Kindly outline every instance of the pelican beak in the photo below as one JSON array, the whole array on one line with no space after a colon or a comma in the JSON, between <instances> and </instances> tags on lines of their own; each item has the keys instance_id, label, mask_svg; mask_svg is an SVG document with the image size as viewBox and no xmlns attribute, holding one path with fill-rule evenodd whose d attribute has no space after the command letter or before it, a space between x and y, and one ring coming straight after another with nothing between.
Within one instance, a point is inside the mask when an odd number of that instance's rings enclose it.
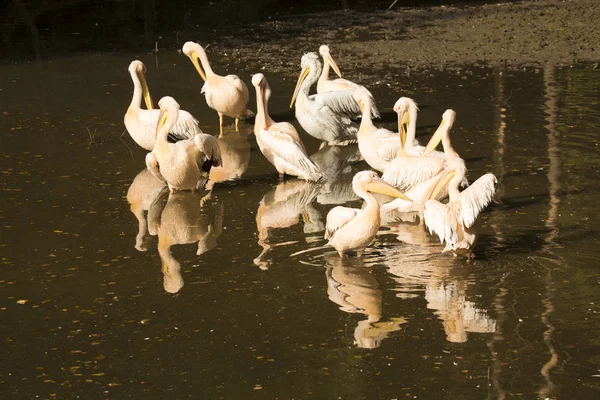
<instances>
[{"instance_id":1,"label":"pelican beak","mask_svg":"<svg viewBox=\"0 0 600 400\"><path fill-rule=\"evenodd\" d=\"M199 60L199 56L197 52L193 51L190 56L190 59L196 69L200 75L203 80L206 82L207 78L198 60Z\"/></svg>"},{"instance_id":2,"label":"pelican beak","mask_svg":"<svg viewBox=\"0 0 600 400\"><path fill-rule=\"evenodd\" d=\"M168 112L165 110L161 110L159 115L158 122L156 130L155 137L159 134L158 133L160 130L165 124L168 117Z\"/></svg>"},{"instance_id":3,"label":"pelican beak","mask_svg":"<svg viewBox=\"0 0 600 400\"><path fill-rule=\"evenodd\" d=\"M260 129L267 129L267 122L265 109L264 102L265 102L264 87L263 85L259 85L256 89L258 93L257 106L257 120L260 124Z\"/></svg>"},{"instance_id":4,"label":"pelican beak","mask_svg":"<svg viewBox=\"0 0 600 400\"><path fill-rule=\"evenodd\" d=\"M364 185L364 187L367 191L381 194L393 197L412 202L412 200L399 190L381 179L382 178L378 178Z\"/></svg>"},{"instance_id":5,"label":"pelican beak","mask_svg":"<svg viewBox=\"0 0 600 400\"><path fill-rule=\"evenodd\" d=\"M310 72L310 68L306 67L301 72L296 86L293 95L290 105L290 108L292 108L298 94L303 81L309 73Z\"/></svg>"},{"instance_id":6,"label":"pelican beak","mask_svg":"<svg viewBox=\"0 0 600 400\"><path fill-rule=\"evenodd\" d=\"M435 149L442 139L443 131L443 127L445 124L443 117L442 120L439 126L436 130L433 136L432 136L425 149L423 155L426 155L430 153Z\"/></svg>"},{"instance_id":7,"label":"pelican beak","mask_svg":"<svg viewBox=\"0 0 600 400\"><path fill-rule=\"evenodd\" d=\"M338 76L339 77L341 78L342 76L341 72L335 61L333 59L329 53L326 53L324 57L326 62L330 63L329 64Z\"/></svg>"},{"instance_id":8,"label":"pelican beak","mask_svg":"<svg viewBox=\"0 0 600 400\"><path fill-rule=\"evenodd\" d=\"M145 77L145 72L140 72L139 77L142 87L142 93L147 109L150 110L154 109L153 104L153 103L149 90Z\"/></svg>"},{"instance_id":9,"label":"pelican beak","mask_svg":"<svg viewBox=\"0 0 600 400\"><path fill-rule=\"evenodd\" d=\"M401 149L403 149L406 143L407 131L406 133L405 124L405 115L408 114L404 111L402 111L398 113L398 126L400 139Z\"/></svg>"},{"instance_id":10,"label":"pelican beak","mask_svg":"<svg viewBox=\"0 0 600 400\"><path fill-rule=\"evenodd\" d=\"M431 195L428 199L436 199L436 198L439 193L449 182L452 179L456 173L457 172L453 170L449 170L439 179Z\"/></svg>"}]
</instances>

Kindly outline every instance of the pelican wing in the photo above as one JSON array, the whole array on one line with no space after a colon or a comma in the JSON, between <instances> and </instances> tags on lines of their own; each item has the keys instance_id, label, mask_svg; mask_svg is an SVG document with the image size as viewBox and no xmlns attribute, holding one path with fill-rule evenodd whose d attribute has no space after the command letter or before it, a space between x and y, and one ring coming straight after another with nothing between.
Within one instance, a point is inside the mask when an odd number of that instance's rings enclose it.
<instances>
[{"instance_id":1,"label":"pelican wing","mask_svg":"<svg viewBox=\"0 0 600 400\"><path fill-rule=\"evenodd\" d=\"M223 165L221 151L217 139L211 135L205 134L197 134L194 138L194 142L193 146L200 152L197 155L197 160L199 165L204 171L209 172L212 166L219 167Z\"/></svg>"},{"instance_id":2,"label":"pelican wing","mask_svg":"<svg viewBox=\"0 0 600 400\"><path fill-rule=\"evenodd\" d=\"M445 242L448 244L455 244L458 240L457 232L459 228L455 210L451 205L443 204L436 200L428 200L425 205L423 216L424 217L424 221L430 233L435 233L440 239L441 243Z\"/></svg>"},{"instance_id":3,"label":"pelican wing","mask_svg":"<svg viewBox=\"0 0 600 400\"><path fill-rule=\"evenodd\" d=\"M460 214L458 215L459 221L462 225L468 228L471 227L476 220L480 212L490 203L495 192L497 181L496 177L492 174L488 173L479 178L466 189L461 192L460 197Z\"/></svg>"},{"instance_id":4,"label":"pelican wing","mask_svg":"<svg viewBox=\"0 0 600 400\"><path fill-rule=\"evenodd\" d=\"M268 130L262 129L260 133L263 141L270 152L275 156L286 161L293 166L307 172L314 177L322 175L318 167L308 158L305 147L300 139L296 130L290 123L284 122L271 125Z\"/></svg>"},{"instance_id":5,"label":"pelican wing","mask_svg":"<svg viewBox=\"0 0 600 400\"><path fill-rule=\"evenodd\" d=\"M172 141L176 141L188 139L192 139L197 134L202 133L197 120L188 112L184 110L180 110L178 120L169 133L169 139ZM155 132L157 127L160 110L156 109L154 110L140 110L139 115L140 123L145 126L150 132Z\"/></svg>"},{"instance_id":6,"label":"pelican wing","mask_svg":"<svg viewBox=\"0 0 600 400\"><path fill-rule=\"evenodd\" d=\"M375 133L375 137L378 144L377 153L379 157L386 161L390 161L394 159L397 155L401 147L400 141L399 134L385 129L379 128Z\"/></svg>"},{"instance_id":7,"label":"pelican wing","mask_svg":"<svg viewBox=\"0 0 600 400\"><path fill-rule=\"evenodd\" d=\"M244 94L245 98L249 98L249 94L248 89L245 83L236 75L228 75L224 77L227 81L241 93Z\"/></svg>"},{"instance_id":8,"label":"pelican wing","mask_svg":"<svg viewBox=\"0 0 600 400\"><path fill-rule=\"evenodd\" d=\"M429 180L442 171L445 166L445 159L438 157L414 156L401 156L392 160L384 171L382 179L388 183L402 190L406 190L419 185Z\"/></svg>"},{"instance_id":9,"label":"pelican wing","mask_svg":"<svg viewBox=\"0 0 600 400\"><path fill-rule=\"evenodd\" d=\"M344 115L348 117L357 117L361 115L360 107L354 99L352 95L353 92L349 90L339 90L335 91L327 92L310 96L321 108L327 107L334 113Z\"/></svg>"},{"instance_id":10,"label":"pelican wing","mask_svg":"<svg viewBox=\"0 0 600 400\"><path fill-rule=\"evenodd\" d=\"M327 216L326 223L325 234L324 239L331 240L336 232L345 225L353 219L354 219L360 210L341 206L337 206L330 210Z\"/></svg>"}]
</instances>

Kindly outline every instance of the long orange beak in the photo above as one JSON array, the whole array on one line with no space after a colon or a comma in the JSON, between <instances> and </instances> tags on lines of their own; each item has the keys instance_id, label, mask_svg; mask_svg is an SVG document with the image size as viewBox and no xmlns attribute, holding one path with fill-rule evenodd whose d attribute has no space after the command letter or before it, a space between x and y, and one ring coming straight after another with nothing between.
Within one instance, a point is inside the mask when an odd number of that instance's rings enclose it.
<instances>
[{"instance_id":1,"label":"long orange beak","mask_svg":"<svg viewBox=\"0 0 600 400\"><path fill-rule=\"evenodd\" d=\"M329 64L338 76L339 77L341 78L342 76L341 72L335 61L333 59L329 53L326 53L324 57L325 61L329 63Z\"/></svg>"},{"instance_id":2,"label":"long orange beak","mask_svg":"<svg viewBox=\"0 0 600 400\"><path fill-rule=\"evenodd\" d=\"M380 178L377 178L370 182L364 185L364 188L368 191L377 193L393 197L412 202L413 201L409 198L402 192L396 188L384 181Z\"/></svg>"},{"instance_id":3,"label":"long orange beak","mask_svg":"<svg viewBox=\"0 0 600 400\"><path fill-rule=\"evenodd\" d=\"M138 73L139 79L141 83L142 87L142 92L145 103L148 110L150 110L154 109L152 100L147 83L146 81L144 72L140 72L142 73Z\"/></svg>"},{"instance_id":4,"label":"long orange beak","mask_svg":"<svg viewBox=\"0 0 600 400\"><path fill-rule=\"evenodd\" d=\"M206 81L207 79L206 75L201 66L198 60L199 60L199 56L197 52L193 51L190 56L190 59L196 69L200 75L203 80Z\"/></svg>"},{"instance_id":5,"label":"long orange beak","mask_svg":"<svg viewBox=\"0 0 600 400\"><path fill-rule=\"evenodd\" d=\"M167 110L161 110L159 115L155 136L156 137L161 128L165 125L168 115L168 114Z\"/></svg>"},{"instance_id":6,"label":"long orange beak","mask_svg":"<svg viewBox=\"0 0 600 400\"><path fill-rule=\"evenodd\" d=\"M298 94L303 81L304 81L306 77L309 73L310 72L310 68L306 67L301 72L296 86L293 95L290 105L290 108L292 108Z\"/></svg>"}]
</instances>

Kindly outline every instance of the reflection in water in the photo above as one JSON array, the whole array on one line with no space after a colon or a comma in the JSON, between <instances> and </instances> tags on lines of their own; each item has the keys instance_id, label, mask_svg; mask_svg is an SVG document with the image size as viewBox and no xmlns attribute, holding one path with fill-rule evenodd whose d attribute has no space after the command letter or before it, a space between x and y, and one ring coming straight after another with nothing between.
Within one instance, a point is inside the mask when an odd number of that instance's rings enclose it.
<instances>
[{"instance_id":1,"label":"reflection in water","mask_svg":"<svg viewBox=\"0 0 600 400\"><path fill-rule=\"evenodd\" d=\"M396 289L399 293L398 297L405 298L414 297L414 293L424 290L428 309L434 310L437 317L441 319L446 335L446 339L451 342L462 343L468 340L467 332L489 333L496 331L496 321L488 315L487 310L480 308L472 301L467 299L467 290L470 286L470 280L457 274L465 272L464 267L452 268L452 260L441 258L433 256L439 251L436 247L418 246L397 246L390 249L385 258L390 273L395 276L395 280L398 284Z\"/></svg>"},{"instance_id":2,"label":"reflection in water","mask_svg":"<svg viewBox=\"0 0 600 400\"><path fill-rule=\"evenodd\" d=\"M158 250L162 263L162 269L164 276L164 289L170 293L177 293L183 286L183 281L180 271L181 265L173 256L171 252L171 246L179 244L197 243L197 255L201 255L215 247L217 243L217 239L222 233L223 225L224 209L223 205L210 200L211 194L204 197L198 192L181 192L170 193L161 214L157 229L158 241Z\"/></svg>"},{"instance_id":3,"label":"reflection in water","mask_svg":"<svg viewBox=\"0 0 600 400\"><path fill-rule=\"evenodd\" d=\"M156 214L150 210L156 206L156 201L163 190L166 190L166 183L156 177L146 169L143 169L134 179L128 190L126 198L130 206L131 212L135 215L138 220L139 226L135 248L140 251L147 251L149 246L150 236L156 234L155 225L152 221ZM144 214L146 210L148 214L147 220Z\"/></svg>"},{"instance_id":4,"label":"reflection in water","mask_svg":"<svg viewBox=\"0 0 600 400\"><path fill-rule=\"evenodd\" d=\"M408 322L403 318L397 317L382 321L382 292L377 281L361 259L357 258L341 258L334 255L325 256L326 263L327 293L330 300L339 305L340 310L350 313L361 313L367 316L366 320L359 321L354 331L355 343L359 348L378 348L389 333L400 330L400 325Z\"/></svg>"},{"instance_id":5,"label":"reflection in water","mask_svg":"<svg viewBox=\"0 0 600 400\"><path fill-rule=\"evenodd\" d=\"M254 264L263 269L268 269L271 263L266 256L270 249L274 247L289 244L289 242L274 244L269 243L270 230L290 227L297 224L301 215L304 222L304 232L309 233L324 230L324 225L320 213L311 204L319 192L320 185L313 182L297 179L280 182L276 187L264 195L257 210L256 221L258 233L258 244L264 249L254 260Z\"/></svg>"},{"instance_id":6,"label":"reflection in water","mask_svg":"<svg viewBox=\"0 0 600 400\"><path fill-rule=\"evenodd\" d=\"M548 176L550 197L548 215L546 222L549 232L545 239L544 252L553 255L553 249L556 245L555 240L558 236L559 232L558 220L560 200L559 193L561 188L560 177L560 147L559 132L557 128L558 111L558 95L556 87L555 66L548 63L544 69L544 83L545 89L547 122L546 127L548 131L548 149L549 167ZM550 353L550 358L542 367L540 372L545 380L545 384L539 391L539 398L547 398L554 393L554 384L551 378L550 371L558 365L558 354L553 343L553 334L556 328L551 322L549 317L555 310L553 300L555 289L551 268L545 267L548 271L545 278L546 290L546 296L542 302L545 309L541 316L542 322L547 328L543 335L545 343Z\"/></svg>"},{"instance_id":7,"label":"reflection in water","mask_svg":"<svg viewBox=\"0 0 600 400\"><path fill-rule=\"evenodd\" d=\"M223 165L219 167L214 167L210 169L209 182L206 184L209 191L215 183L233 180L240 179L247 170L250 158L250 144L247 139L252 130L252 126L248 124L242 124L239 128L238 133L233 126L222 127L220 134L217 139L220 148Z\"/></svg>"},{"instance_id":8,"label":"reflection in water","mask_svg":"<svg viewBox=\"0 0 600 400\"><path fill-rule=\"evenodd\" d=\"M352 181L354 174L358 171L352 167L363 159L356 143L345 146L333 146L323 145L319 151L310 156L311 160L316 163L324 174L324 183L317 198L317 202L324 205L329 204L341 205L347 202L359 200L359 198L354 192L352 188Z\"/></svg>"}]
</instances>

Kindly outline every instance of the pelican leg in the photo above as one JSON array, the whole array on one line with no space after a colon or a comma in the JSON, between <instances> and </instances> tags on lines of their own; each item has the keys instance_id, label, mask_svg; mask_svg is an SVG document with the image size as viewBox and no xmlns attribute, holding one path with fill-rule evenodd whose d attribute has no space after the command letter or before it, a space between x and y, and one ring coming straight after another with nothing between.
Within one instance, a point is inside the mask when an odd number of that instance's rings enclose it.
<instances>
[{"instance_id":1,"label":"pelican leg","mask_svg":"<svg viewBox=\"0 0 600 400\"><path fill-rule=\"evenodd\" d=\"M223 114L219 112L218 114L219 116L219 124L221 125L219 125L222 130L223 126Z\"/></svg>"},{"instance_id":2,"label":"pelican leg","mask_svg":"<svg viewBox=\"0 0 600 400\"><path fill-rule=\"evenodd\" d=\"M363 253L363 250L360 250L356 252L356 254L357 258L361 258Z\"/></svg>"},{"instance_id":3,"label":"pelican leg","mask_svg":"<svg viewBox=\"0 0 600 400\"><path fill-rule=\"evenodd\" d=\"M344 256L344 252L341 250L339 250L338 253L341 258L342 258L346 257Z\"/></svg>"},{"instance_id":4,"label":"pelican leg","mask_svg":"<svg viewBox=\"0 0 600 400\"><path fill-rule=\"evenodd\" d=\"M239 118L236 117L235 120L235 128L236 132L239 132L238 128Z\"/></svg>"}]
</instances>

